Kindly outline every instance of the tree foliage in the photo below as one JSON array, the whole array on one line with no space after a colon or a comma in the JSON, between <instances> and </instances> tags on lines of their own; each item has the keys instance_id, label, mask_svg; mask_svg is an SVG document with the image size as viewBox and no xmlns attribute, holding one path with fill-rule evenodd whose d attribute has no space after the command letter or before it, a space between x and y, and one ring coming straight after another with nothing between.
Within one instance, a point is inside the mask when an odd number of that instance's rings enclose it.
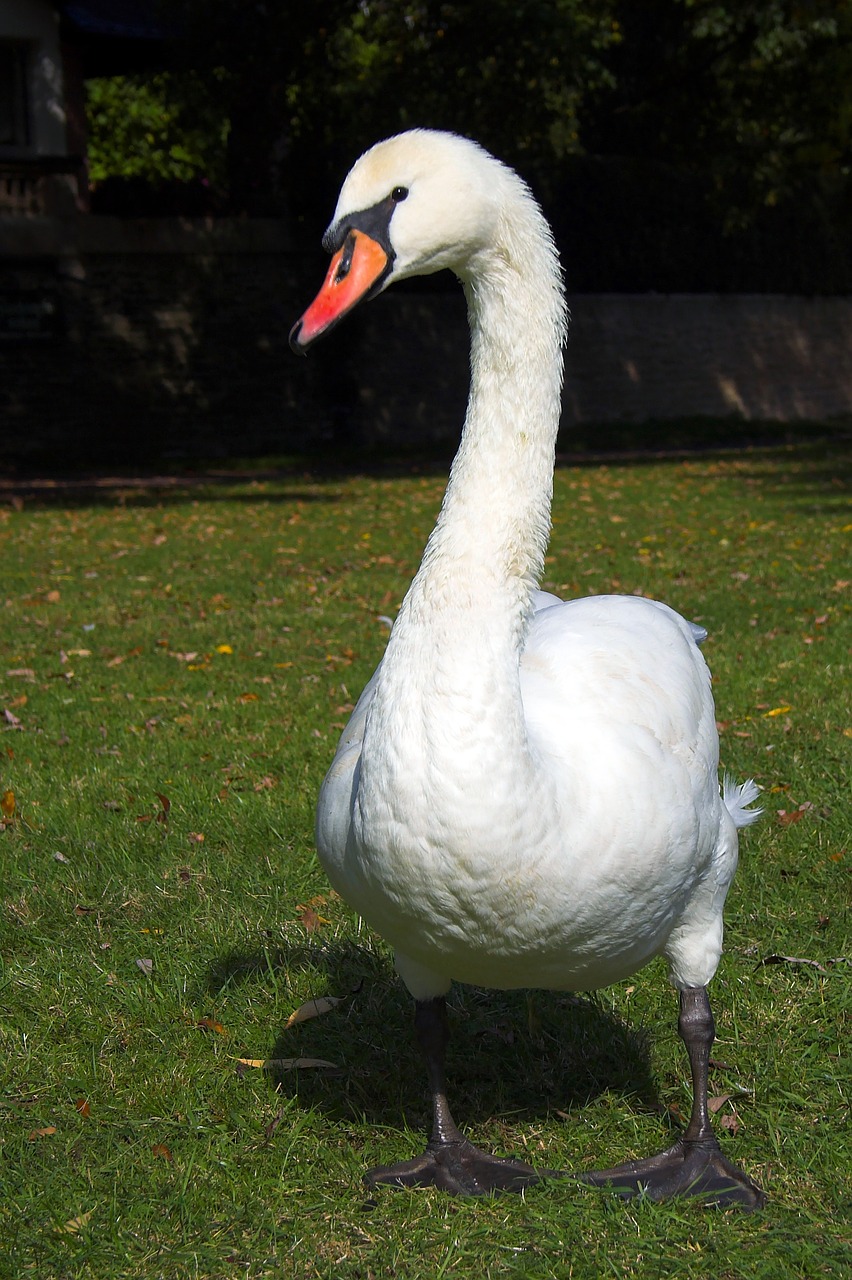
<instances>
[{"instance_id":1,"label":"tree foliage","mask_svg":"<svg viewBox=\"0 0 852 1280\"><path fill-rule=\"evenodd\" d=\"M201 178L224 189L232 211L282 214L315 227L332 207L341 172L374 140L412 125L449 128L475 137L517 167L533 184L558 222L576 182L592 182L577 198L585 216L594 216L595 191L634 208L681 236L678 218L739 239L745 258L766 228L785 226L787 242L822 235L817 274L824 281L832 253L848 262L848 231L852 223L852 0L527 0L276 0L173 0L167 10L182 32L170 71L145 79L91 82L93 179L119 174L162 180Z\"/></svg>"},{"instance_id":2,"label":"tree foliage","mask_svg":"<svg viewBox=\"0 0 852 1280\"><path fill-rule=\"evenodd\" d=\"M216 92L217 80L205 80L193 71L182 74L164 72L117 77L97 77L86 82L87 102L89 179L94 187L111 178L142 179L155 183L166 181L186 182L199 178L222 186L226 182L225 147L229 125L227 115Z\"/></svg>"},{"instance_id":3,"label":"tree foliage","mask_svg":"<svg viewBox=\"0 0 852 1280\"><path fill-rule=\"evenodd\" d=\"M852 115L852 4L847 0L741 0L645 0L641 6L622 0L615 15L624 36L610 58L611 81L603 93L597 94L584 121L583 141L591 152L653 159L707 175L730 226L749 224L764 206L775 206L789 198L833 196L850 183Z\"/></svg>"}]
</instances>

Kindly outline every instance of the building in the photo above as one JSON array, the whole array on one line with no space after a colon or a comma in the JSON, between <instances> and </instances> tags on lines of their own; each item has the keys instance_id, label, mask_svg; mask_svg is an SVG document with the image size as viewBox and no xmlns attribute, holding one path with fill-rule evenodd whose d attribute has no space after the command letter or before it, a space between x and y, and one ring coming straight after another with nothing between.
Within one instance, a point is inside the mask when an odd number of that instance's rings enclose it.
<instances>
[{"instance_id":1,"label":"building","mask_svg":"<svg viewBox=\"0 0 852 1280\"><path fill-rule=\"evenodd\" d=\"M84 78L100 74L118 74L157 63L163 54L164 27L158 17L157 0L85 0L81 3L52 3L48 0L0 0L0 214L67 216L87 210L85 97Z\"/></svg>"}]
</instances>

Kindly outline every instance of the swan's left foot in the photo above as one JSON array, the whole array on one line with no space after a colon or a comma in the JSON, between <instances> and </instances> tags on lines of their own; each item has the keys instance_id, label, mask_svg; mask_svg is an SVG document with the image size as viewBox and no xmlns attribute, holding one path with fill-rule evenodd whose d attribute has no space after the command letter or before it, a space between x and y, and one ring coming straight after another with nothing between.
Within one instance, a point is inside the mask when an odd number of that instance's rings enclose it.
<instances>
[{"instance_id":1,"label":"swan's left foot","mask_svg":"<svg viewBox=\"0 0 852 1280\"><path fill-rule=\"evenodd\" d=\"M365 1176L369 1185L390 1185L396 1187L421 1187L432 1186L453 1194L469 1196L484 1195L502 1191L519 1192L542 1180L546 1172L540 1173L522 1161L496 1157L483 1151L464 1138L438 1143L430 1142L422 1155L412 1160L373 1169Z\"/></svg>"},{"instance_id":2,"label":"swan's left foot","mask_svg":"<svg viewBox=\"0 0 852 1280\"><path fill-rule=\"evenodd\" d=\"M642 1194L655 1201L667 1200L676 1196L689 1196L700 1198L705 1204L723 1207L737 1206L748 1211L762 1208L766 1201L766 1195L743 1171L726 1159L713 1136L702 1141L691 1141L681 1138L667 1151L648 1159L625 1163L607 1170L594 1171L578 1175L580 1181L588 1185L610 1188L627 1195Z\"/></svg>"},{"instance_id":3,"label":"swan's left foot","mask_svg":"<svg viewBox=\"0 0 852 1280\"><path fill-rule=\"evenodd\" d=\"M699 1197L706 1203L721 1206L738 1206L746 1210L760 1209L766 1202L766 1195L747 1175L724 1156L712 1130L707 1106L709 1057L715 1033L713 1017L705 987L681 990L678 1030L689 1054L693 1088L693 1108L687 1129L671 1148L651 1158L579 1175L580 1180L588 1185L607 1186L627 1194L644 1194L657 1202L681 1195Z\"/></svg>"},{"instance_id":4,"label":"swan's left foot","mask_svg":"<svg viewBox=\"0 0 852 1280\"><path fill-rule=\"evenodd\" d=\"M431 1186L459 1195L481 1195L508 1190L518 1192L547 1176L547 1171L538 1172L522 1161L497 1157L481 1150L464 1137L452 1118L446 1098L444 1080L444 1056L447 1039L446 1011L444 997L416 1002L415 1019L416 1034L427 1063L433 1110L431 1137L423 1154L411 1160L388 1166L379 1166L366 1174L368 1185L389 1185L397 1187L418 1187Z\"/></svg>"}]
</instances>

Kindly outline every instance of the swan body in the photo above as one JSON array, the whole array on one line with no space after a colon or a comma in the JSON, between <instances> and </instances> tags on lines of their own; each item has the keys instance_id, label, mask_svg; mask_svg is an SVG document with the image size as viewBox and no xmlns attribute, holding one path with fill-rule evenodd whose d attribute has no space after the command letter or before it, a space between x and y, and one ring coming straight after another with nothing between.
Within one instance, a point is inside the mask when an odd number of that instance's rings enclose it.
<instances>
[{"instance_id":1,"label":"swan body","mask_svg":"<svg viewBox=\"0 0 852 1280\"><path fill-rule=\"evenodd\" d=\"M291 342L300 351L355 305L400 278L450 267L465 286L471 330L471 388L464 430L435 529L390 635L386 653L353 712L319 794L316 846L333 887L394 947L398 971L422 1010L441 1000L453 980L501 988L593 989L626 977L662 953L681 993L705 988L720 961L723 905L737 863L737 829L758 815L745 807L757 792L751 783L719 793L717 732L709 672L697 643L704 633L663 604L638 597L602 596L564 602L537 589L548 535L567 317L560 266L548 226L528 189L518 176L475 144L452 135L417 130L378 144L358 161L344 183L325 244L335 255L322 293L293 331Z\"/></svg>"}]
</instances>

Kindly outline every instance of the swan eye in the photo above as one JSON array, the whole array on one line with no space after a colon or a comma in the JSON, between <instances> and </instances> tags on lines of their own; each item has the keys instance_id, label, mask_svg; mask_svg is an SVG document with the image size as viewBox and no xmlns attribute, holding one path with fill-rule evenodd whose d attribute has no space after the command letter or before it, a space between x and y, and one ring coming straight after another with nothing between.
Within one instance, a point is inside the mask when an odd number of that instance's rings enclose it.
<instances>
[{"instance_id":1,"label":"swan eye","mask_svg":"<svg viewBox=\"0 0 852 1280\"><path fill-rule=\"evenodd\" d=\"M399 203L405 200L409 193L409 189L402 186L396 186L391 193L391 198L394 203Z\"/></svg>"}]
</instances>

